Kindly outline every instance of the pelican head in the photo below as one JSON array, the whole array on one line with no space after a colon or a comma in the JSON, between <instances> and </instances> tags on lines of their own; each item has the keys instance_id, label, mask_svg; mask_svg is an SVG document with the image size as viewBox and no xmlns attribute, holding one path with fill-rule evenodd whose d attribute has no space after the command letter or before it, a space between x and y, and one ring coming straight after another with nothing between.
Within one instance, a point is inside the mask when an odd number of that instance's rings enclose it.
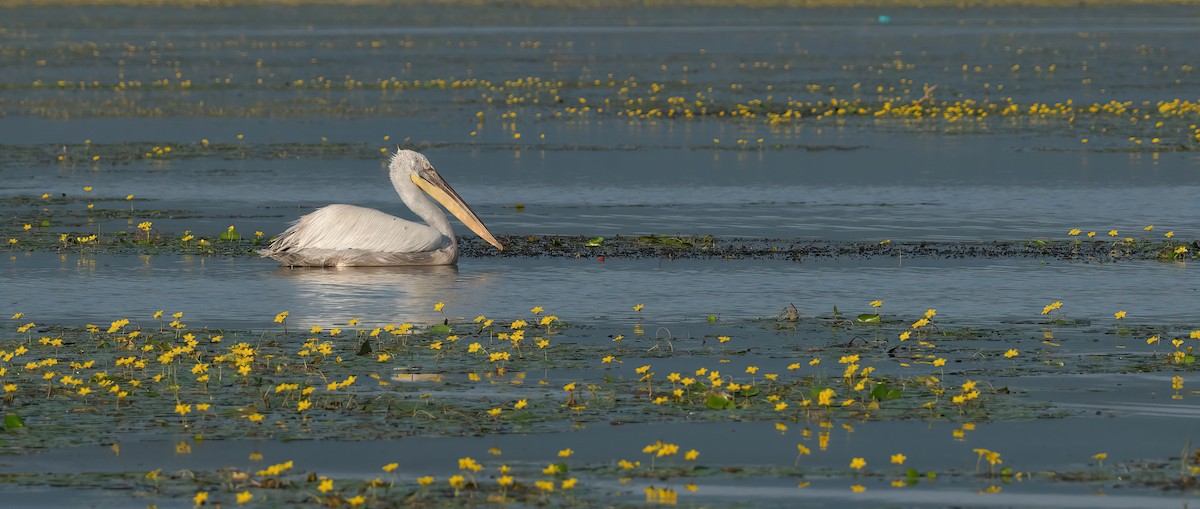
<instances>
[{"instance_id":1,"label":"pelican head","mask_svg":"<svg viewBox=\"0 0 1200 509\"><path fill-rule=\"evenodd\" d=\"M498 249L503 251L503 246L495 239L488 229L454 190L438 173L425 156L415 151L399 149L392 157L389 167L390 178L404 200L415 210L409 196L403 190L414 184L446 209L481 238Z\"/></svg>"}]
</instances>

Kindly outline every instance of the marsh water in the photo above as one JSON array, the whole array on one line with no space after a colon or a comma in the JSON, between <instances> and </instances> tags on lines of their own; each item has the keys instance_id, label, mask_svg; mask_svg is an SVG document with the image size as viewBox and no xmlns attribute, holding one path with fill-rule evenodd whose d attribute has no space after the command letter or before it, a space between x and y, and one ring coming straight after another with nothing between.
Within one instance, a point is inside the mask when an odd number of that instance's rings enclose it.
<instances>
[{"instance_id":1,"label":"marsh water","mask_svg":"<svg viewBox=\"0 0 1200 509\"><path fill-rule=\"evenodd\" d=\"M386 180L384 152L400 145L422 151L493 231L502 235L599 237L653 235L849 242L1065 242L1071 229L1097 232L1093 242L1163 242L1168 230L1183 247L1200 236L1200 176L1195 113L1163 114L1159 102L1197 100L1200 14L1195 8L959 9L571 9L315 7L311 8L5 8L0 15L0 212L6 238L24 239L21 226L54 209L46 234L113 234L151 219L157 236L216 236L228 227L273 236L299 216L327 203L350 203L406 214ZM965 476L887 496L884 476L852 479L869 489L853 493L843 469L850 458L904 446L918 469L971 471L977 446L998 449L1017 472L1081 471L1093 468L1092 455L1106 450L1111 463L1173 463L1197 431L1193 392L1171 399L1172 375L1194 384L1189 367L1130 368L1127 359L1160 359L1170 333L1186 337L1200 310L1200 278L1188 261L857 257L793 261L682 257L598 259L581 246L578 257L465 257L456 268L287 269L257 257L167 253L97 254L68 247L25 250L11 247L0 260L0 312L69 328L129 317L152 329L154 310L182 311L202 328L264 331L283 309L296 327L363 323L467 321L477 315L517 317L540 305L570 325L564 340L591 344L641 328L650 337L696 342L734 331L748 344L781 344L785 350L741 351L730 368L787 363L782 352L841 346L848 338L810 327L783 334L771 325L791 305L803 319L867 312L881 298L888 318L909 322L935 307L941 328L986 330L992 338L953 349L966 362L995 358L998 338L1046 361L1028 376L989 364L995 383L1050 409L1017 418L979 419L966 440L949 438L957 423L906 419L855 422L803 491L789 473L699 480L696 493L680 492L680 502L832 506L861 503L915 506L971 505L1176 507L1188 505L1195 489L1123 483L1114 476L1072 483L1041 476L984 496L989 481ZM763 433L772 422L692 422L686 417L674 422L462 437L416 436L380 441L217 440L179 456L172 433L115 433L126 452L114 459L106 443L53 448L0 458L0 470L19 473L132 472L238 466L250 449L320 467L324 475L370 479L389 458L403 455L401 478L452 475L454 458L501 446L516 463L544 463L569 444L583 463L612 462L607 448L673 437L715 465L791 468L794 438ZM833 111L926 100L948 104L1018 104L1022 113L960 119L840 114ZM56 500L121 506L129 502L121 492L18 486L20 505ZM1043 351L1043 305L1065 302L1068 316L1052 355ZM1117 113L1024 114L1033 105L1112 103L1129 103ZM599 474L593 492L636 503L648 478L627 485ZM799 120L771 124L759 106L804 110ZM647 113L695 104L708 110L689 119ZM161 506L191 506L191 500L144 495ZM576 369L547 376L553 383L592 375ZM689 359L653 359L690 369ZM1098 375L1075 363L1105 365ZM1162 332L1157 348L1144 340Z\"/></svg>"}]
</instances>

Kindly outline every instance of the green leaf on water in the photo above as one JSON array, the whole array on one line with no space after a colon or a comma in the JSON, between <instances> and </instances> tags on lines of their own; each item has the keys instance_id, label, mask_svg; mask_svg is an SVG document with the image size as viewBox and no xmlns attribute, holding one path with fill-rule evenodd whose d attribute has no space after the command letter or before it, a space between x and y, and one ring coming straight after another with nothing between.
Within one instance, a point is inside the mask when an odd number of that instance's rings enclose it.
<instances>
[{"instance_id":1,"label":"green leaf on water","mask_svg":"<svg viewBox=\"0 0 1200 509\"><path fill-rule=\"evenodd\" d=\"M734 402L729 398L721 394L713 393L708 395L705 403L708 408L716 410L722 410L734 408Z\"/></svg>"},{"instance_id":2,"label":"green leaf on water","mask_svg":"<svg viewBox=\"0 0 1200 509\"><path fill-rule=\"evenodd\" d=\"M604 239L603 237L596 237L589 240L585 243L585 246L594 247L600 246L603 243Z\"/></svg>"},{"instance_id":3,"label":"green leaf on water","mask_svg":"<svg viewBox=\"0 0 1200 509\"><path fill-rule=\"evenodd\" d=\"M508 415L507 420L511 422L531 422L535 419L535 415L533 413L526 411L522 412L515 412Z\"/></svg>"},{"instance_id":4,"label":"green leaf on water","mask_svg":"<svg viewBox=\"0 0 1200 509\"><path fill-rule=\"evenodd\" d=\"M1180 360L1181 364L1189 365L1195 362L1195 357L1191 355L1186 355Z\"/></svg>"},{"instance_id":5,"label":"green leaf on water","mask_svg":"<svg viewBox=\"0 0 1200 509\"><path fill-rule=\"evenodd\" d=\"M874 314L864 313L865 314L860 314L856 317L856 321L860 323L880 323L880 317L878 314Z\"/></svg>"},{"instance_id":6,"label":"green leaf on water","mask_svg":"<svg viewBox=\"0 0 1200 509\"><path fill-rule=\"evenodd\" d=\"M230 229L220 234L219 238L223 241L236 241L241 239L240 234L236 230Z\"/></svg>"},{"instance_id":7,"label":"green leaf on water","mask_svg":"<svg viewBox=\"0 0 1200 509\"><path fill-rule=\"evenodd\" d=\"M43 219L40 223L41 228L42 227L47 227L51 226L51 223L49 219Z\"/></svg>"},{"instance_id":8,"label":"green leaf on water","mask_svg":"<svg viewBox=\"0 0 1200 509\"><path fill-rule=\"evenodd\" d=\"M707 322L716 322L717 320L718 319L716 315L708 315L707 318Z\"/></svg>"},{"instance_id":9,"label":"green leaf on water","mask_svg":"<svg viewBox=\"0 0 1200 509\"><path fill-rule=\"evenodd\" d=\"M431 327L430 331L437 333L450 333L451 331L450 326L443 324L439 324Z\"/></svg>"},{"instance_id":10,"label":"green leaf on water","mask_svg":"<svg viewBox=\"0 0 1200 509\"><path fill-rule=\"evenodd\" d=\"M881 401L891 399L896 399L901 397L900 391L890 387L884 383L880 383L873 388L870 393L871 398L877 401Z\"/></svg>"},{"instance_id":11,"label":"green leaf on water","mask_svg":"<svg viewBox=\"0 0 1200 509\"><path fill-rule=\"evenodd\" d=\"M12 413L8 413L5 417L4 422L4 426L6 430L12 430L22 428L26 427L25 426L23 421L19 415Z\"/></svg>"}]
</instances>

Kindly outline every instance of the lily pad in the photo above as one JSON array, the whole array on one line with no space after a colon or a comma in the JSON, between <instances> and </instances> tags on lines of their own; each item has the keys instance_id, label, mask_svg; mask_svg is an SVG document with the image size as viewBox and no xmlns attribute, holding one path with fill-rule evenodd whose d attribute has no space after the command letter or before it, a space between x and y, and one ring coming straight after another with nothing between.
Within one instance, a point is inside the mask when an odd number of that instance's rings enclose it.
<instances>
[{"instance_id":1,"label":"lily pad","mask_svg":"<svg viewBox=\"0 0 1200 509\"><path fill-rule=\"evenodd\" d=\"M12 413L8 413L5 417L4 422L4 426L6 430L12 430L22 428L26 427L25 426L23 421L19 415Z\"/></svg>"},{"instance_id":2,"label":"lily pad","mask_svg":"<svg viewBox=\"0 0 1200 509\"><path fill-rule=\"evenodd\" d=\"M735 404L732 399L725 395L720 393L712 393L707 396L705 403L708 408L716 410L723 410L735 408Z\"/></svg>"},{"instance_id":3,"label":"lily pad","mask_svg":"<svg viewBox=\"0 0 1200 509\"><path fill-rule=\"evenodd\" d=\"M864 313L865 314L860 314L856 317L856 321L860 323L880 323L880 317L878 314L874 314Z\"/></svg>"}]
</instances>

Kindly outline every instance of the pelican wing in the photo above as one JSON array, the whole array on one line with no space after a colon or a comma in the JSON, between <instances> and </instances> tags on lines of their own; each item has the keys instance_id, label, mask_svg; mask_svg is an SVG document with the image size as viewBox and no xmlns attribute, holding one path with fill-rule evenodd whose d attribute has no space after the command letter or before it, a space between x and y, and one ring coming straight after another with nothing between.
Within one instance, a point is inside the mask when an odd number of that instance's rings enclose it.
<instances>
[{"instance_id":1,"label":"pelican wing","mask_svg":"<svg viewBox=\"0 0 1200 509\"><path fill-rule=\"evenodd\" d=\"M450 245L451 241L432 227L399 218L374 209L342 204L336 204L324 207L302 217L280 235L267 251L275 253L303 250L342 251L362 251L374 253L420 253L434 251Z\"/></svg>"}]
</instances>

